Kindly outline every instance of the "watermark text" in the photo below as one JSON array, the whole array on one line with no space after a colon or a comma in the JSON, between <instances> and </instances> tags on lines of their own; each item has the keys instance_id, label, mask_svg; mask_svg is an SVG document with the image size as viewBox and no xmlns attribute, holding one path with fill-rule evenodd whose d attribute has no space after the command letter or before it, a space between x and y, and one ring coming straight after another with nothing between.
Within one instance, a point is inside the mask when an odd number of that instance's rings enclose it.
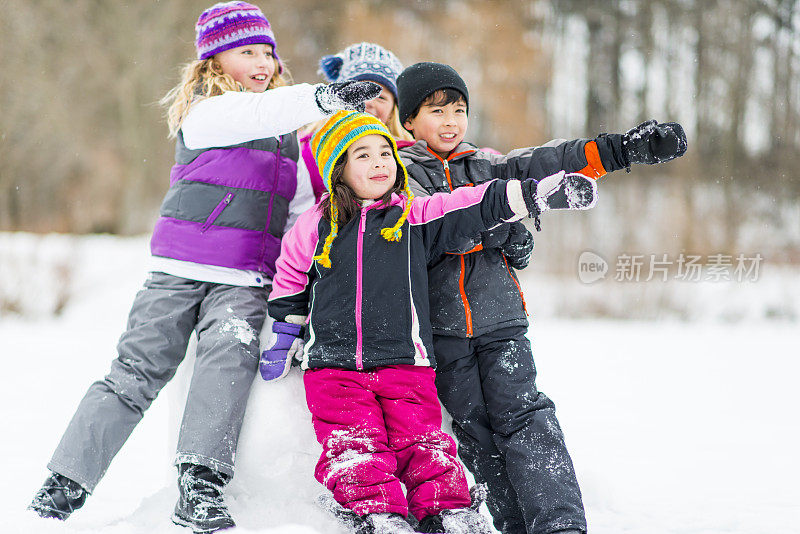
<instances>
[{"instance_id":1,"label":"watermark text","mask_svg":"<svg viewBox=\"0 0 800 534\"><path fill-rule=\"evenodd\" d=\"M703 255L680 254L674 257L667 254L628 254L624 253L617 256L613 265L613 279L618 282L642 282L675 280L686 282L754 282L758 280L764 258L760 253L752 254L717 254ZM612 265L601 256L591 251L584 251L578 258L578 275L581 282L590 284L611 276Z\"/></svg>"}]
</instances>

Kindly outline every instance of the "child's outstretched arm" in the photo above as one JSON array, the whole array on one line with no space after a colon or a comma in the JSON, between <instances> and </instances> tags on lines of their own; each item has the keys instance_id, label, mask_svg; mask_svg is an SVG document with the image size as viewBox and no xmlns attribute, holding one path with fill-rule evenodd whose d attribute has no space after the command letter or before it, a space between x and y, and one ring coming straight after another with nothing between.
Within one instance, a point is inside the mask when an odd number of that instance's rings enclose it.
<instances>
[{"instance_id":1,"label":"child's outstretched arm","mask_svg":"<svg viewBox=\"0 0 800 534\"><path fill-rule=\"evenodd\" d=\"M450 193L438 193L428 197L416 198L409 213L408 220L411 225L424 225L424 235L430 260L449 251L465 238L504 222L515 221L527 216L537 217L545 211L552 209L589 209L595 205L597 196L596 180L577 174L566 174L562 171L538 181L531 179L521 181L515 180L495 180L470 188L459 188Z\"/></svg>"},{"instance_id":2,"label":"child's outstretched arm","mask_svg":"<svg viewBox=\"0 0 800 534\"><path fill-rule=\"evenodd\" d=\"M610 172L622 169L629 169L631 164L645 163L649 164L662 163L681 156L686 152L687 142L683 128L677 123L660 123L648 121L622 134L602 134L594 139L554 140L542 146L516 149L504 156L481 152L476 156L484 159L493 178L506 179L543 178L559 171L579 173L597 179Z\"/></svg>"},{"instance_id":3,"label":"child's outstretched arm","mask_svg":"<svg viewBox=\"0 0 800 534\"><path fill-rule=\"evenodd\" d=\"M510 266L516 269L523 269L528 265L534 246L533 236L520 221L499 226L466 238L454 248L446 252L453 254L467 254L477 252L491 248L499 248L508 261ZM425 197L431 194L419 184L414 176L409 176L409 188L416 197ZM493 154L501 155L498 152L491 150ZM403 162L414 163L407 159Z\"/></svg>"},{"instance_id":4,"label":"child's outstretched arm","mask_svg":"<svg viewBox=\"0 0 800 534\"><path fill-rule=\"evenodd\" d=\"M181 125L185 145L190 149L230 146L257 139L275 137L292 132L306 124L320 120L341 109L358 109L366 101L380 94L380 86L370 82L344 82L329 84L299 84L271 89L261 93L228 91L221 95L199 99L190 108Z\"/></svg>"}]
</instances>

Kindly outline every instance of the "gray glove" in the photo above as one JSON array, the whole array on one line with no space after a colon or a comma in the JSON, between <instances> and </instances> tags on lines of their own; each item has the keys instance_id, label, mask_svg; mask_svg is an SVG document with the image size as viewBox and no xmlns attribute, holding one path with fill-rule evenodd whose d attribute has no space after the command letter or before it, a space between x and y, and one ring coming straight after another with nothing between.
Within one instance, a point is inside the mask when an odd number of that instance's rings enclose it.
<instances>
[{"instance_id":1,"label":"gray glove","mask_svg":"<svg viewBox=\"0 0 800 534\"><path fill-rule=\"evenodd\" d=\"M318 108L324 113L329 115L341 110L347 110L364 111L365 107L364 102L375 98L380 94L382 90L380 86L372 82L364 81L348 81L344 82L337 82L326 85L321 85L316 89L315 97Z\"/></svg>"}]
</instances>

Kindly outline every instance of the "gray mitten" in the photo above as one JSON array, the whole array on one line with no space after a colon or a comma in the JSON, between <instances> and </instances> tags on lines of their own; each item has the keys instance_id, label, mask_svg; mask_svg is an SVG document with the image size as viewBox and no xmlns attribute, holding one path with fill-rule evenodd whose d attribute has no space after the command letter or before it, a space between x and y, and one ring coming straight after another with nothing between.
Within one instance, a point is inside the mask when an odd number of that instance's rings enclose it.
<instances>
[{"instance_id":1,"label":"gray mitten","mask_svg":"<svg viewBox=\"0 0 800 534\"><path fill-rule=\"evenodd\" d=\"M332 114L340 110L347 110L364 111L365 107L364 102L375 98L380 94L382 90L380 86L372 82L364 81L348 81L344 82L337 82L326 85L321 85L316 89L315 96L318 108L325 114Z\"/></svg>"},{"instance_id":2,"label":"gray mitten","mask_svg":"<svg viewBox=\"0 0 800 534\"><path fill-rule=\"evenodd\" d=\"M521 181L523 197L530 215L536 217L544 211L556 209L565 210L585 210L594 207L597 197L597 186L595 180L577 173L567 173L561 171L537 181L533 179L529 179Z\"/></svg>"},{"instance_id":3,"label":"gray mitten","mask_svg":"<svg viewBox=\"0 0 800 534\"><path fill-rule=\"evenodd\" d=\"M529 179L521 181L522 195L529 213L534 220L537 232L541 230L539 217L542 212L555 209L564 210L586 210L595 206L597 198L597 186L595 180L577 173L566 174L564 170L539 180Z\"/></svg>"}]
</instances>

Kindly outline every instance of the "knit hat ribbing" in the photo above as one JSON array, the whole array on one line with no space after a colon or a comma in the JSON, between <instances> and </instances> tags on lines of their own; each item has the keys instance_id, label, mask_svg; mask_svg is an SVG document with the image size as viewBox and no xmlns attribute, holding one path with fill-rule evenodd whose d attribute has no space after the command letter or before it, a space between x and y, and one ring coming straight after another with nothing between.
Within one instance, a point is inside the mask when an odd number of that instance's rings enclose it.
<instances>
[{"instance_id":1,"label":"knit hat ribbing","mask_svg":"<svg viewBox=\"0 0 800 534\"><path fill-rule=\"evenodd\" d=\"M395 225L381 230L381 235L388 241L398 241L402 235L401 228L407 218L414 197L409 188L407 171L398 154L395 140L384 124L376 118L366 113L343 110L330 117L311 140L311 149L316 161L325 186L330 195L332 191L331 177L334 166L350 145L360 138L375 134L384 136L390 144L397 164L397 172L402 172L404 189L407 199L403 213ZM329 256L332 242L338 232L338 207L332 195L330 199L331 211L331 230L325 241L321 254L314 257L323 267L330 268L331 264Z\"/></svg>"},{"instance_id":2,"label":"knit hat ribbing","mask_svg":"<svg viewBox=\"0 0 800 534\"><path fill-rule=\"evenodd\" d=\"M271 45L273 54L278 62L278 73L283 73L283 65L277 53L275 37L269 22L258 7L243 1L231 1L216 4L202 13L196 24L196 46L198 59L203 60L229 49L251 44L266 44Z\"/></svg>"},{"instance_id":3,"label":"knit hat ribbing","mask_svg":"<svg viewBox=\"0 0 800 534\"><path fill-rule=\"evenodd\" d=\"M398 94L396 79L403 69L403 65L394 54L379 45L372 43L363 42L351 45L335 55L324 56L320 61L320 68L319 73L324 75L329 82L358 81L371 81L379 83L387 87L397 100Z\"/></svg>"},{"instance_id":4,"label":"knit hat ribbing","mask_svg":"<svg viewBox=\"0 0 800 534\"><path fill-rule=\"evenodd\" d=\"M399 114L400 123L404 124L428 96L441 89L451 88L461 93L464 97L468 110L469 104L469 96L467 87L464 81L456 71L449 65L431 62L420 62L406 68L397 78Z\"/></svg>"}]
</instances>

